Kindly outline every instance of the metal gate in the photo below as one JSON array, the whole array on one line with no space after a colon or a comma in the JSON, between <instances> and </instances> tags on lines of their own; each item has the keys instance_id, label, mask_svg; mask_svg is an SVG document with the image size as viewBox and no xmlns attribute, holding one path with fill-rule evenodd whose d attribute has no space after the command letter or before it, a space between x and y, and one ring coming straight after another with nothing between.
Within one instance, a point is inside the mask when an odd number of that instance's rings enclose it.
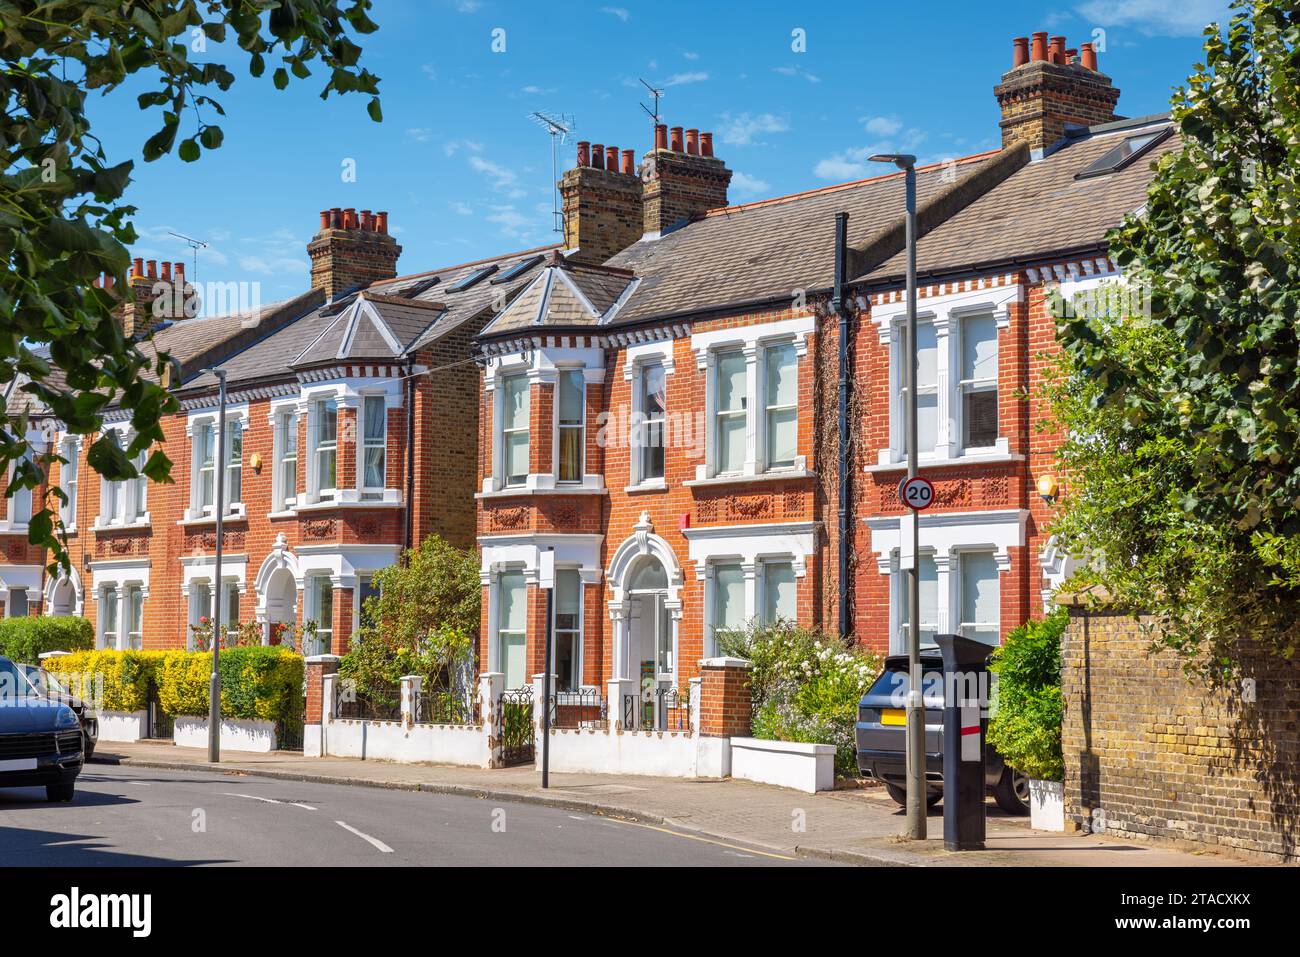
<instances>
[{"instance_id":1,"label":"metal gate","mask_svg":"<svg viewBox=\"0 0 1300 957\"><path fill-rule=\"evenodd\" d=\"M156 685L151 680L149 688L146 711L146 739L172 739L174 735L174 717L166 714L161 705Z\"/></svg>"},{"instance_id":2,"label":"metal gate","mask_svg":"<svg viewBox=\"0 0 1300 957\"><path fill-rule=\"evenodd\" d=\"M502 745L502 757L506 767L535 761L535 732L533 702L533 687L526 686L521 688L505 691L500 699L497 725L500 730Z\"/></svg>"}]
</instances>

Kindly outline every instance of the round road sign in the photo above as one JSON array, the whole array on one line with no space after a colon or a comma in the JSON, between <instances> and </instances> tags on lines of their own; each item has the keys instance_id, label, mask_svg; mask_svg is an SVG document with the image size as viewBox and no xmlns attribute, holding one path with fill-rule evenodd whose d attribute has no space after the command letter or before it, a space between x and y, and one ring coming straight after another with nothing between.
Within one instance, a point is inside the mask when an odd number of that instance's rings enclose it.
<instances>
[{"instance_id":1,"label":"round road sign","mask_svg":"<svg viewBox=\"0 0 1300 957\"><path fill-rule=\"evenodd\" d=\"M923 477L918 476L913 478L904 478L899 485L899 498L904 506L915 511L920 511L928 508L934 503L934 488L931 482Z\"/></svg>"}]
</instances>

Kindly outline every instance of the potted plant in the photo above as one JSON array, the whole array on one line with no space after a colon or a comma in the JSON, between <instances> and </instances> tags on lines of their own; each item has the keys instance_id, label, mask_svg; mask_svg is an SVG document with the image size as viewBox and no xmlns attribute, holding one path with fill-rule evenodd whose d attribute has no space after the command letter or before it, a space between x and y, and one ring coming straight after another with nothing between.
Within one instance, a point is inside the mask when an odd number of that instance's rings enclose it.
<instances>
[{"instance_id":1,"label":"potted plant","mask_svg":"<svg viewBox=\"0 0 1300 957\"><path fill-rule=\"evenodd\" d=\"M1059 609L1044 619L1032 620L1013 630L995 654L993 668L998 677L994 711L989 725L989 742L1001 753L1009 765L1030 778L1031 825L1040 830L1064 831L1061 670L1060 641L1069 620L1064 609Z\"/></svg>"}]
</instances>

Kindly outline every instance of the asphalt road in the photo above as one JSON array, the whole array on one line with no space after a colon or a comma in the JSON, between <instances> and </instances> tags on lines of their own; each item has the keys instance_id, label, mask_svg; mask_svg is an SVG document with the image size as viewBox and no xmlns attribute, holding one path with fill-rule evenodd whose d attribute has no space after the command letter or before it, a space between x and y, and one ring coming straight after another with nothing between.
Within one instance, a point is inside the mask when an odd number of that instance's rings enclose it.
<instances>
[{"instance_id":1,"label":"asphalt road","mask_svg":"<svg viewBox=\"0 0 1300 957\"><path fill-rule=\"evenodd\" d=\"M672 830L535 805L491 801L459 796L185 771L91 764L78 778L77 798L70 804L46 804L43 788L0 789L0 866L181 866L214 865L309 866L511 865L588 866L763 866L817 863Z\"/></svg>"}]
</instances>

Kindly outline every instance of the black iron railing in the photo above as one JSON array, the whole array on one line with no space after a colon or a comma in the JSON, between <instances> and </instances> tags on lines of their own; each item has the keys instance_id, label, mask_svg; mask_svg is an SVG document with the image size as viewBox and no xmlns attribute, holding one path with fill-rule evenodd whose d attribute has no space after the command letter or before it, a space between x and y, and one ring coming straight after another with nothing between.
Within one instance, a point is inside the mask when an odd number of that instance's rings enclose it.
<instances>
[{"instance_id":1,"label":"black iron railing","mask_svg":"<svg viewBox=\"0 0 1300 957\"><path fill-rule=\"evenodd\" d=\"M358 687L348 679L338 679L335 684L335 716L339 718L366 720L394 721L401 719L401 703L400 684L384 685L373 685L363 688Z\"/></svg>"},{"instance_id":2,"label":"black iron railing","mask_svg":"<svg viewBox=\"0 0 1300 957\"><path fill-rule=\"evenodd\" d=\"M497 706L497 724L502 744L502 758L506 766L533 762L535 753L533 689L530 685L504 692Z\"/></svg>"},{"instance_id":3,"label":"black iron railing","mask_svg":"<svg viewBox=\"0 0 1300 957\"><path fill-rule=\"evenodd\" d=\"M464 691L434 690L416 695L414 721L418 723L446 725L473 725L479 723L478 704L477 699L470 699Z\"/></svg>"},{"instance_id":4,"label":"black iron railing","mask_svg":"<svg viewBox=\"0 0 1300 957\"><path fill-rule=\"evenodd\" d=\"M551 727L561 729L576 729L601 728L605 726L608 719L606 699L598 689L556 691L551 697Z\"/></svg>"},{"instance_id":5,"label":"black iron railing","mask_svg":"<svg viewBox=\"0 0 1300 957\"><path fill-rule=\"evenodd\" d=\"M649 731L679 731L689 733L693 731L689 695L683 695L673 688L658 688L641 694L623 696L622 726L626 730Z\"/></svg>"}]
</instances>

